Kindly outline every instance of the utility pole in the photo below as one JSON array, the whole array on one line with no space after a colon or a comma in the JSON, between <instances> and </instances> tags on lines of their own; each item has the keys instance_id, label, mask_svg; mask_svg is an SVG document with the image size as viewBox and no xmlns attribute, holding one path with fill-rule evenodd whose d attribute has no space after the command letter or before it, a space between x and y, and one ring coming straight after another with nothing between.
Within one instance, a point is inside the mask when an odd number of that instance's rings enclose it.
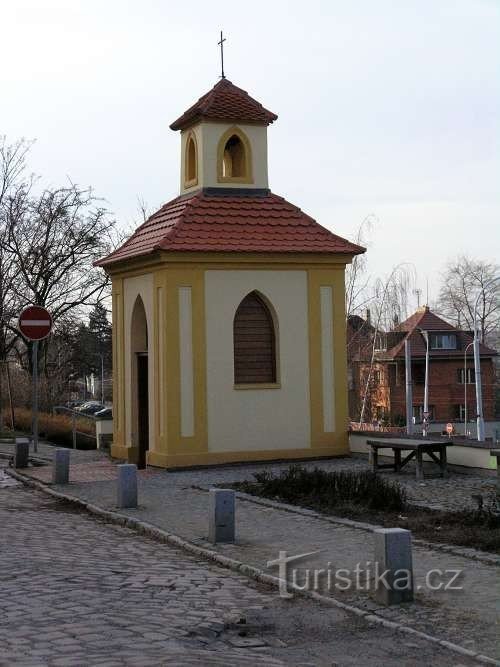
<instances>
[{"instance_id":1,"label":"utility pole","mask_svg":"<svg viewBox=\"0 0 500 667\"><path fill-rule=\"evenodd\" d=\"M406 433L411 436L413 432L412 396L412 386L411 363L411 344L407 337L405 340L405 365L406 387Z\"/></svg>"}]
</instances>

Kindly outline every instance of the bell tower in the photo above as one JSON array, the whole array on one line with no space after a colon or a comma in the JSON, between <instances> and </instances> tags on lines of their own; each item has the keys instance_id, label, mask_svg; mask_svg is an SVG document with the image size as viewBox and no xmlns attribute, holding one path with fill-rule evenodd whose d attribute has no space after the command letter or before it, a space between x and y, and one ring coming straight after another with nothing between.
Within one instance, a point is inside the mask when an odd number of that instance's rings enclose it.
<instances>
[{"instance_id":1,"label":"bell tower","mask_svg":"<svg viewBox=\"0 0 500 667\"><path fill-rule=\"evenodd\" d=\"M181 130L181 163L180 194L192 193L199 189L220 190L237 189L268 191L267 126L277 119L276 115L266 109L243 90L237 87L224 77L219 82L170 126L171 130Z\"/></svg>"}]
</instances>

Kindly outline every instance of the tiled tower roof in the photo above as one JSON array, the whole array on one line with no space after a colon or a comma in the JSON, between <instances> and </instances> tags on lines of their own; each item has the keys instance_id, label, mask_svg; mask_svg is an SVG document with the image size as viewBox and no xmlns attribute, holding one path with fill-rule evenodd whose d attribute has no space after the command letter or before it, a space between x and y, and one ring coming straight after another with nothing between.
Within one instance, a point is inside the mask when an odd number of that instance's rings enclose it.
<instances>
[{"instance_id":1,"label":"tiled tower roof","mask_svg":"<svg viewBox=\"0 0 500 667\"><path fill-rule=\"evenodd\" d=\"M181 130L202 119L268 125L277 119L277 115L265 108L245 91L239 88L224 78L219 81L211 90L204 95L175 121L169 126L173 130Z\"/></svg>"}]
</instances>

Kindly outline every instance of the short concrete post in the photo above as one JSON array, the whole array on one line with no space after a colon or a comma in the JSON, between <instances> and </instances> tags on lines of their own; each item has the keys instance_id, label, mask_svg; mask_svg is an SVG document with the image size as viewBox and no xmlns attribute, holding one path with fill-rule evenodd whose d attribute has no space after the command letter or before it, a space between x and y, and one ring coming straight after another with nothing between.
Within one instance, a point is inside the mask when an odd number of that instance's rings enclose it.
<instances>
[{"instance_id":1,"label":"short concrete post","mask_svg":"<svg viewBox=\"0 0 500 667\"><path fill-rule=\"evenodd\" d=\"M54 454L53 463L53 473L52 480L54 484L67 484L69 481L70 449L56 449Z\"/></svg>"},{"instance_id":2,"label":"short concrete post","mask_svg":"<svg viewBox=\"0 0 500 667\"><path fill-rule=\"evenodd\" d=\"M137 500L138 496L137 489L137 466L134 464L121 464L117 466L118 471L117 488L117 506L120 508L133 508L137 507Z\"/></svg>"},{"instance_id":3,"label":"short concrete post","mask_svg":"<svg viewBox=\"0 0 500 667\"><path fill-rule=\"evenodd\" d=\"M29 460L29 438L15 438L14 463L14 468L27 468Z\"/></svg>"},{"instance_id":4,"label":"short concrete post","mask_svg":"<svg viewBox=\"0 0 500 667\"><path fill-rule=\"evenodd\" d=\"M235 494L233 490L225 489L209 489L209 523L208 538L213 544L218 543L234 543L235 539Z\"/></svg>"},{"instance_id":5,"label":"short concrete post","mask_svg":"<svg viewBox=\"0 0 500 667\"><path fill-rule=\"evenodd\" d=\"M399 604L403 602L413 601L413 576L411 532L400 528L375 529L375 597L380 604L389 605Z\"/></svg>"}]
</instances>

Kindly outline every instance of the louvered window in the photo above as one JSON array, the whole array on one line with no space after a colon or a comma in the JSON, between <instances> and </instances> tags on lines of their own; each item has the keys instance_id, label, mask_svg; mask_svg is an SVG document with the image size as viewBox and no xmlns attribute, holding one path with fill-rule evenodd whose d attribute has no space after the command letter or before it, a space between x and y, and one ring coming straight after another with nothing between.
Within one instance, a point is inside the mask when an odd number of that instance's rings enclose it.
<instances>
[{"instance_id":1,"label":"louvered window","mask_svg":"<svg viewBox=\"0 0 500 667\"><path fill-rule=\"evenodd\" d=\"M240 304L235 315L233 327L234 353L234 378L235 384L259 384L276 383L276 360L274 323L270 312L263 300L255 291L246 296Z\"/></svg>"}]
</instances>

